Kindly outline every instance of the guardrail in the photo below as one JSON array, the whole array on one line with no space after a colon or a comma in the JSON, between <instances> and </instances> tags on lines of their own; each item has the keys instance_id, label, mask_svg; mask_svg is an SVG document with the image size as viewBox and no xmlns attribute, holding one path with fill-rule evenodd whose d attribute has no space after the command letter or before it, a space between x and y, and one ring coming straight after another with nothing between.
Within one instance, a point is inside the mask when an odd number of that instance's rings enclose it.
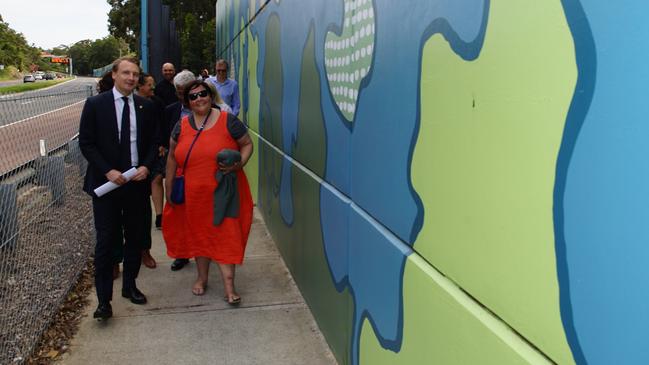
<instances>
[{"instance_id":1,"label":"guardrail","mask_svg":"<svg viewBox=\"0 0 649 365\"><path fill-rule=\"evenodd\" d=\"M91 254L93 238L91 204L81 189L86 163L80 152L77 139L79 119L84 100L69 102L69 95L49 95L25 98L49 105L53 110L9 123L0 118L0 142L3 152L0 156L0 364L24 362L55 315ZM0 98L0 109L6 112L7 103L16 103L21 98L11 98L11 102ZM70 105L56 108L62 102ZM84 98L92 93L86 90Z\"/></svg>"}]
</instances>

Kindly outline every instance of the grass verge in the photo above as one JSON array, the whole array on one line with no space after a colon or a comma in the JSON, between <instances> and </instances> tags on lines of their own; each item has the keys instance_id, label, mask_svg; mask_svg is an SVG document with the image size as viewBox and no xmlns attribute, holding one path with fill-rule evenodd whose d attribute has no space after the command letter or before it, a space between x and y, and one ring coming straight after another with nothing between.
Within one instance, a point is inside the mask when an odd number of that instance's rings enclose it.
<instances>
[{"instance_id":1,"label":"grass verge","mask_svg":"<svg viewBox=\"0 0 649 365\"><path fill-rule=\"evenodd\" d=\"M1 70L0 71L0 81L7 81L20 79L21 75L17 69L13 66L8 66Z\"/></svg>"},{"instance_id":2,"label":"grass verge","mask_svg":"<svg viewBox=\"0 0 649 365\"><path fill-rule=\"evenodd\" d=\"M0 94L6 94L17 93L35 90L45 88L51 86L70 80L70 78L66 78L62 79L42 81L38 81L33 83L26 83L15 85L0 87Z\"/></svg>"}]
</instances>

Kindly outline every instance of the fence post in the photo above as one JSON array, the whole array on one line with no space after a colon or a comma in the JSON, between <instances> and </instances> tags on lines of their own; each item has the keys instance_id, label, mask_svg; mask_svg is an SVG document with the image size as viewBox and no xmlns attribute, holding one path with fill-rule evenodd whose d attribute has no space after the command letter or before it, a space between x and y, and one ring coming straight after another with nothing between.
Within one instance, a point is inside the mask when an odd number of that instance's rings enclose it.
<instances>
[{"instance_id":1,"label":"fence post","mask_svg":"<svg viewBox=\"0 0 649 365\"><path fill-rule=\"evenodd\" d=\"M48 157L42 157L36 160L37 180L37 184L40 185L47 186L50 190L52 194L52 201L55 206L60 206L64 204L65 200L65 162L63 156L52 156Z\"/></svg>"},{"instance_id":2,"label":"fence post","mask_svg":"<svg viewBox=\"0 0 649 365\"><path fill-rule=\"evenodd\" d=\"M78 140L74 139L69 141L67 147L67 153L65 157L65 162L73 164L80 164L81 162L80 160L82 157L80 149Z\"/></svg>"},{"instance_id":3,"label":"fence post","mask_svg":"<svg viewBox=\"0 0 649 365\"><path fill-rule=\"evenodd\" d=\"M68 152L66 156L66 162L76 164L79 166L79 175L84 177L87 167L87 162L83 156L80 149L78 139L73 139L68 142Z\"/></svg>"},{"instance_id":4,"label":"fence post","mask_svg":"<svg viewBox=\"0 0 649 365\"><path fill-rule=\"evenodd\" d=\"M17 185L14 183L0 183L0 248L15 248L18 238L18 217L17 194Z\"/></svg>"}]
</instances>

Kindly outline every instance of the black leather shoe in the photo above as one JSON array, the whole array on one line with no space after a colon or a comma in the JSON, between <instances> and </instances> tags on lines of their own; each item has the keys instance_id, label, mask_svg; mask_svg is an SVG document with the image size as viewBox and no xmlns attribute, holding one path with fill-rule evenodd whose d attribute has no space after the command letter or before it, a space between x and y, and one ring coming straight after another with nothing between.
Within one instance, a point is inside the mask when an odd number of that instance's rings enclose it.
<instances>
[{"instance_id":1,"label":"black leather shoe","mask_svg":"<svg viewBox=\"0 0 649 365\"><path fill-rule=\"evenodd\" d=\"M122 297L127 298L129 298L132 303L137 304L144 304L148 301L147 300L144 294L135 287L131 287L133 288L128 288L122 289Z\"/></svg>"},{"instance_id":2,"label":"black leather shoe","mask_svg":"<svg viewBox=\"0 0 649 365\"><path fill-rule=\"evenodd\" d=\"M189 263L189 259L180 258L174 260L171 266L171 270L173 271L177 271L183 268L183 267Z\"/></svg>"},{"instance_id":3,"label":"black leather shoe","mask_svg":"<svg viewBox=\"0 0 649 365\"><path fill-rule=\"evenodd\" d=\"M97 308L93 315L93 318L97 319L98 321L102 321L106 320L111 317L112 317L112 308L110 304L111 303L100 303Z\"/></svg>"}]
</instances>

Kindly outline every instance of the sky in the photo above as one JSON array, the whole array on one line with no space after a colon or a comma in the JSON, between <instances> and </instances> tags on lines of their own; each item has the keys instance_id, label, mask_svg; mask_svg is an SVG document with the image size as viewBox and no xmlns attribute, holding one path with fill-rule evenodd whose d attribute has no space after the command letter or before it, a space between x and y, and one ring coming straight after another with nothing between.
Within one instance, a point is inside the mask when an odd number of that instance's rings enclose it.
<instances>
[{"instance_id":1,"label":"sky","mask_svg":"<svg viewBox=\"0 0 649 365\"><path fill-rule=\"evenodd\" d=\"M44 49L49 49L64 44L69 46L81 40L88 39L94 40L108 35L107 21L110 8L106 0L66 0L62 1L48 0L0 0L0 14L5 22L14 30L24 35L28 43Z\"/></svg>"}]
</instances>

